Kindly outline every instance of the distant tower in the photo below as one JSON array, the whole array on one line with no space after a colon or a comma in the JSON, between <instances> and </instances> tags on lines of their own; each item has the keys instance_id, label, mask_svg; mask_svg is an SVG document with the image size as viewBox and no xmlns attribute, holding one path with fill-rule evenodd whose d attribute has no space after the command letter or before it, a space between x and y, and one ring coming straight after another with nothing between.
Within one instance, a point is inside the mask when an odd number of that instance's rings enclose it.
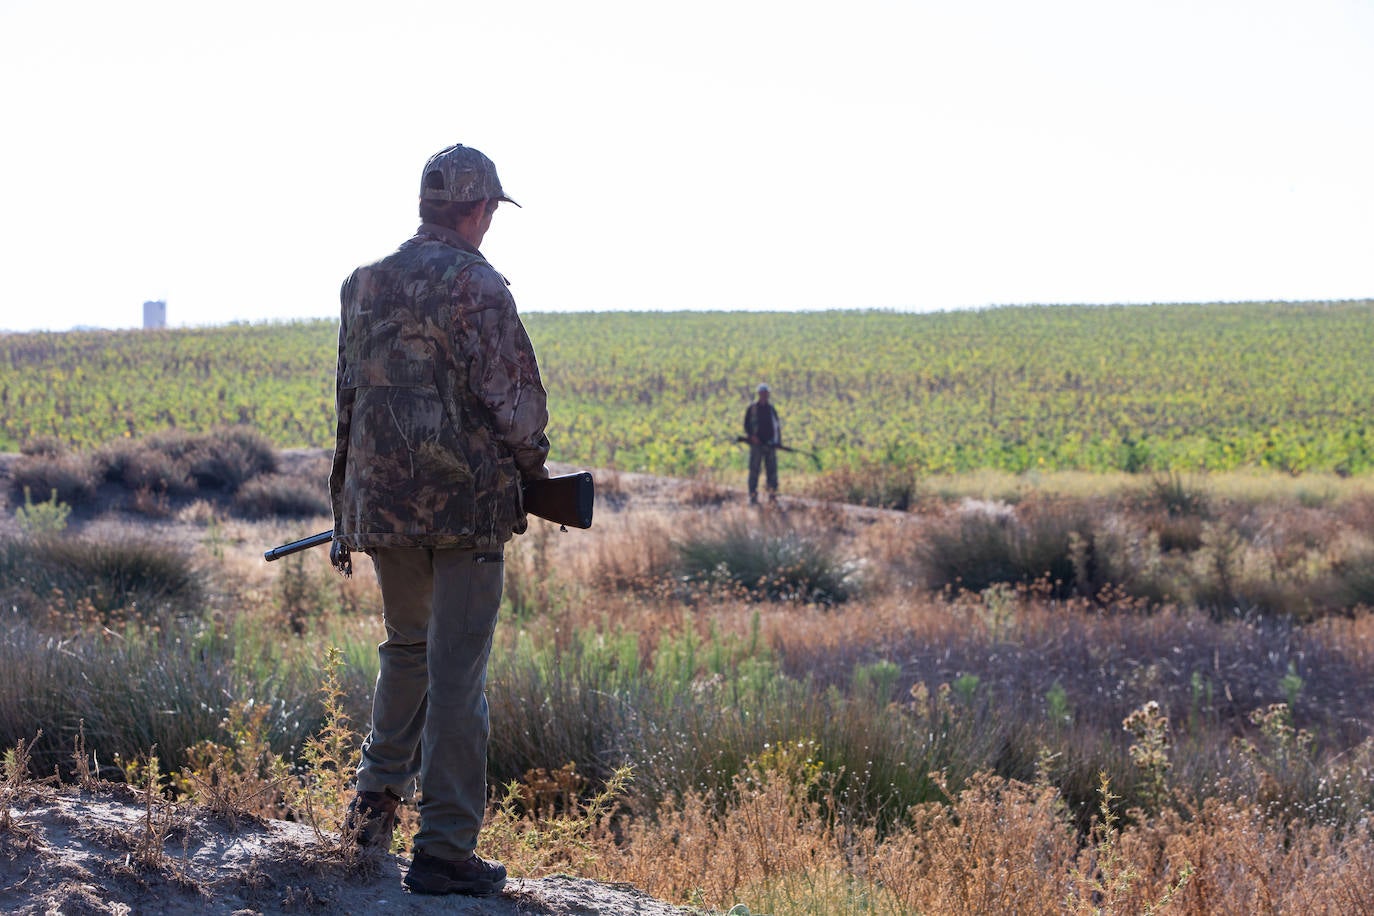
<instances>
[{"instance_id":1,"label":"distant tower","mask_svg":"<svg viewBox=\"0 0 1374 916\"><path fill-rule=\"evenodd\" d=\"M160 329L166 327L166 303L163 299L153 301L144 301L143 306L143 329Z\"/></svg>"}]
</instances>

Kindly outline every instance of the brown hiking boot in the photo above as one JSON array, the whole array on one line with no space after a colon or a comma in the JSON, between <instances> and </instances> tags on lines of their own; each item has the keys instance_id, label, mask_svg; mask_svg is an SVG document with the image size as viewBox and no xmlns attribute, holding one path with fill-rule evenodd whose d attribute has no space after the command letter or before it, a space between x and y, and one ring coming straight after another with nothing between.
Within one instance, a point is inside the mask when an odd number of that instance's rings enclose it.
<instances>
[{"instance_id":1,"label":"brown hiking boot","mask_svg":"<svg viewBox=\"0 0 1374 916\"><path fill-rule=\"evenodd\" d=\"M474 853L468 859L456 862L433 856L421 850L417 850L403 883L410 891L420 894L463 894L475 896L488 896L496 894L504 887L506 879L506 868L499 863L482 859Z\"/></svg>"},{"instance_id":2,"label":"brown hiking boot","mask_svg":"<svg viewBox=\"0 0 1374 916\"><path fill-rule=\"evenodd\" d=\"M353 843L361 848L389 852L392 843L394 830L396 826L399 798L389 792L357 792L349 803L341 833L344 841Z\"/></svg>"}]
</instances>

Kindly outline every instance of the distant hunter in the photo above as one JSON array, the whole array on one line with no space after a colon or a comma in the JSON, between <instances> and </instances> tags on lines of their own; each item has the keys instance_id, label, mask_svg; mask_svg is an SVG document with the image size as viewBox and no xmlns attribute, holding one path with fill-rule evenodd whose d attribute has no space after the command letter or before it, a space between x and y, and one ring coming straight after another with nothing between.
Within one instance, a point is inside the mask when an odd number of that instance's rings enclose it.
<instances>
[{"instance_id":1,"label":"distant hunter","mask_svg":"<svg viewBox=\"0 0 1374 916\"><path fill-rule=\"evenodd\" d=\"M776 501L778 492L777 449L782 445L781 433L782 425L777 411L770 400L770 386L766 383L760 383L756 390L756 399L749 405L744 416L745 437L750 445L748 480L749 503L757 504L757 489L761 468L763 468L770 501Z\"/></svg>"}]
</instances>

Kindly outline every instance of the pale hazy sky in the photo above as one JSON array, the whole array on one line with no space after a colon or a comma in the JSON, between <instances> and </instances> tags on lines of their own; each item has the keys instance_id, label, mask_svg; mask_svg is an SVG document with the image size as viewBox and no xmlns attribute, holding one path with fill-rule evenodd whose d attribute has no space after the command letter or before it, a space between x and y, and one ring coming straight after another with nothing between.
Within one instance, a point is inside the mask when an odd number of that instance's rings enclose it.
<instances>
[{"instance_id":1,"label":"pale hazy sky","mask_svg":"<svg viewBox=\"0 0 1374 916\"><path fill-rule=\"evenodd\" d=\"M484 150L523 209L503 207L483 248L525 310L949 308L995 304L1367 298L1374 288L1374 0L920 0L619 2L355 0L201 3L194 0L0 0L0 253L0 329L138 326L144 299L165 298L172 326L335 316L339 283L353 266L385 254L414 230L420 168L431 153L456 141Z\"/></svg>"}]
</instances>

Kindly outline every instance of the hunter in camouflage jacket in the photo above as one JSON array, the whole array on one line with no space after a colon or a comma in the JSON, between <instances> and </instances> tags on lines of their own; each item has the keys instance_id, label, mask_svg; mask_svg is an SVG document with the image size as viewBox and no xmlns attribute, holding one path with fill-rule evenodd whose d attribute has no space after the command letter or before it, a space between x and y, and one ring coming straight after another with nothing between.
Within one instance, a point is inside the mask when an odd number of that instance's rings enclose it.
<instances>
[{"instance_id":1,"label":"hunter in camouflage jacket","mask_svg":"<svg viewBox=\"0 0 1374 916\"><path fill-rule=\"evenodd\" d=\"M415 236L382 261L355 270L342 286L337 375L337 437L330 482L336 537L348 548L419 547L496 548L527 527L520 492L522 480L547 477L547 401L533 349L506 283L476 249L446 227L424 223Z\"/></svg>"}]
</instances>

